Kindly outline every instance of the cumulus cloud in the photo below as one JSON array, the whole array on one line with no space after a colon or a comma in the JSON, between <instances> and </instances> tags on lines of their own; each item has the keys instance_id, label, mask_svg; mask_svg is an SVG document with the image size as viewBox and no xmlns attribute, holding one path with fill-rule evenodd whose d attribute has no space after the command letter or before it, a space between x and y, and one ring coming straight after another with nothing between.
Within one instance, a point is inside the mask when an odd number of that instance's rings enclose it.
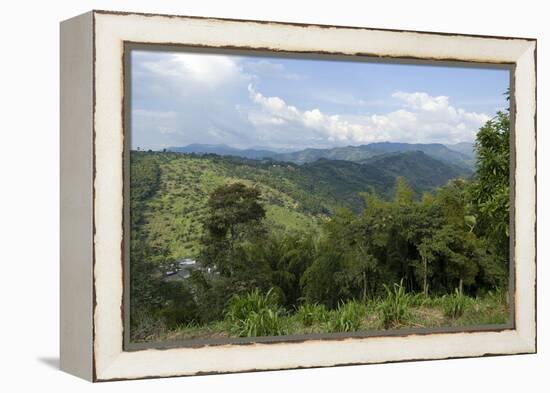
<instances>
[{"instance_id":1,"label":"cumulus cloud","mask_svg":"<svg viewBox=\"0 0 550 393\"><path fill-rule=\"evenodd\" d=\"M266 97L249 84L248 89L251 101L256 104L248 113L248 120L259 128L267 128L280 129L281 125L293 125L316 133L330 142L344 143L368 143L386 140L406 142L437 142L446 143L473 140L479 127L489 120L489 116L482 113L468 112L461 108L456 108L449 104L449 97L443 96L434 97L424 92L396 92L391 96L401 103L402 108L385 114L356 115L352 116L325 113L317 108L302 111L279 97Z\"/></svg>"},{"instance_id":2,"label":"cumulus cloud","mask_svg":"<svg viewBox=\"0 0 550 393\"><path fill-rule=\"evenodd\" d=\"M188 82L195 82L206 88L215 88L228 81L241 78L246 78L242 71L242 67L233 59L227 56L211 54L179 53L172 53L168 56L158 57L141 63L142 67L156 75L174 80L182 80Z\"/></svg>"},{"instance_id":3,"label":"cumulus cloud","mask_svg":"<svg viewBox=\"0 0 550 393\"><path fill-rule=\"evenodd\" d=\"M235 110L235 102L248 100L247 85L252 78L243 69L239 58L212 54L176 53L137 51L132 53L132 117L132 145L156 149L168 146L181 146L193 143L224 143L234 145L248 143L254 134L254 127Z\"/></svg>"},{"instance_id":4,"label":"cumulus cloud","mask_svg":"<svg viewBox=\"0 0 550 393\"><path fill-rule=\"evenodd\" d=\"M441 139L445 136L454 142L474 140L477 130L491 118L486 113L469 112L463 109L452 106L449 101L449 97L445 96L431 96L424 92L416 92L410 93L398 91L392 94L392 97L396 98L402 102L407 109L414 111L417 116L420 128L429 136Z\"/></svg>"},{"instance_id":5,"label":"cumulus cloud","mask_svg":"<svg viewBox=\"0 0 550 393\"><path fill-rule=\"evenodd\" d=\"M324 84L315 79L316 74L298 75L292 64L265 58L239 57L200 53L133 51L132 56L132 106L133 110L132 141L134 146L157 148L168 146L180 146L192 143L222 143L239 147L258 146L299 148L371 143L379 141L422 142L434 142L449 143L474 140L477 130L490 118L486 114L468 111L453 104L448 96L432 96L425 92L396 91L386 96L373 96L363 99L363 90ZM279 92L265 95L265 91Z\"/></svg>"},{"instance_id":6,"label":"cumulus cloud","mask_svg":"<svg viewBox=\"0 0 550 393\"><path fill-rule=\"evenodd\" d=\"M306 78L305 75L299 74L294 72L290 72L283 64L264 59L256 61L247 61L243 63L243 68L247 71L255 75L259 75L265 77L271 77L280 78L297 81L298 80L302 80Z\"/></svg>"},{"instance_id":7,"label":"cumulus cloud","mask_svg":"<svg viewBox=\"0 0 550 393\"><path fill-rule=\"evenodd\" d=\"M284 100L279 97L267 97L258 92L250 83L248 89L252 102L259 106L260 112L253 110L249 113L249 119L253 124L261 126L270 125L278 126L282 124L292 124L305 127L310 130L314 130L318 131L331 142L338 141L370 142L377 140L376 135L367 132L364 125L352 123L342 118L338 115L329 115L322 113L319 109L315 108L310 110L300 111L295 106L287 104ZM261 119L260 123L257 119Z\"/></svg>"}]
</instances>

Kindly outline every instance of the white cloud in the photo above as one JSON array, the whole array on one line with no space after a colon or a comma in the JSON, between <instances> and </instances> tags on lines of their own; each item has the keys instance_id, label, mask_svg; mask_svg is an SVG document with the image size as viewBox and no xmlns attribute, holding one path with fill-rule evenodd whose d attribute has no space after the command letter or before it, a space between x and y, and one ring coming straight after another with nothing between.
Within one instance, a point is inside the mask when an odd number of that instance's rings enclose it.
<instances>
[{"instance_id":1,"label":"white cloud","mask_svg":"<svg viewBox=\"0 0 550 393\"><path fill-rule=\"evenodd\" d=\"M420 131L424 131L429 136L441 137L445 135L453 142L457 142L467 140L473 140L479 128L491 118L486 113L470 112L463 109L451 105L448 96L431 96L424 92L418 92L408 93L399 91L391 95L403 102L406 108L414 111L417 115Z\"/></svg>"},{"instance_id":2,"label":"white cloud","mask_svg":"<svg viewBox=\"0 0 550 393\"><path fill-rule=\"evenodd\" d=\"M264 59L256 61L247 61L243 63L243 67L248 71L254 74L261 75L265 77L276 77L285 79L290 80L301 80L305 79L305 76L300 74L288 71L286 67L282 64L271 61Z\"/></svg>"},{"instance_id":3,"label":"white cloud","mask_svg":"<svg viewBox=\"0 0 550 393\"><path fill-rule=\"evenodd\" d=\"M132 91L133 119L132 143L142 147L179 146L191 143L222 143L238 146L264 145L278 147L325 147L337 145L368 143L379 141L432 142L450 143L473 140L478 129L490 117L483 113L469 112L452 103L448 96L431 96L425 92L410 92L398 91L385 97L377 96L362 100L362 90L337 91L321 90L329 87L312 82L301 92L291 79L307 77L291 73L294 69L271 59L256 59L199 53L177 53L137 51L132 53L134 86ZM280 90L287 86L295 99L289 103L286 97L262 94L262 89L276 88Z\"/></svg>"},{"instance_id":4,"label":"white cloud","mask_svg":"<svg viewBox=\"0 0 550 393\"><path fill-rule=\"evenodd\" d=\"M449 108L448 96L439 96L435 97L431 96L424 92L420 92L408 93L399 91L392 94L392 97L397 98L405 102L407 106L413 109L433 112L441 110L445 110Z\"/></svg>"},{"instance_id":5,"label":"white cloud","mask_svg":"<svg viewBox=\"0 0 550 393\"><path fill-rule=\"evenodd\" d=\"M150 71L159 76L189 82L194 82L210 88L214 88L226 82L245 77L240 66L231 57L209 54L179 53L173 53L168 56L164 56L161 60L157 59L153 61L145 61L141 64L145 69Z\"/></svg>"},{"instance_id":6,"label":"white cloud","mask_svg":"<svg viewBox=\"0 0 550 393\"><path fill-rule=\"evenodd\" d=\"M330 142L357 142L366 143L381 140L385 137L385 133L378 133L372 132L372 124L358 123L351 122L338 115L327 115L317 108L303 111L298 110L295 106L289 105L282 99L278 97L267 97L256 91L251 84L248 88L251 100L260 107L260 112L253 110L249 113L249 120L257 125L254 119L263 118L269 118L270 122L263 122L263 125L273 124L292 123L320 133ZM384 122L384 119L376 119L380 122Z\"/></svg>"},{"instance_id":7,"label":"white cloud","mask_svg":"<svg viewBox=\"0 0 550 393\"><path fill-rule=\"evenodd\" d=\"M248 102L247 84L253 78L242 69L242 62L240 58L207 54L137 51L132 53L133 61L132 75L134 87L132 91L133 122L132 141L133 146L157 148L163 145L182 146L192 143L224 143L232 145L254 143L254 126L235 109L236 102Z\"/></svg>"},{"instance_id":8,"label":"white cloud","mask_svg":"<svg viewBox=\"0 0 550 393\"><path fill-rule=\"evenodd\" d=\"M251 123L265 132L265 127L271 127L279 131L282 124L293 125L314 133L330 142L347 143L368 143L386 140L406 142L435 142L448 143L473 140L477 131L490 117L482 113L468 112L461 108L456 108L449 104L449 97L443 96L434 97L424 92L396 92L391 96L401 102L402 108L388 113L357 116L323 113L320 109L300 110L296 107L288 104L281 97L265 97L249 83L248 88L251 101L257 105L248 111L248 118Z\"/></svg>"}]
</instances>

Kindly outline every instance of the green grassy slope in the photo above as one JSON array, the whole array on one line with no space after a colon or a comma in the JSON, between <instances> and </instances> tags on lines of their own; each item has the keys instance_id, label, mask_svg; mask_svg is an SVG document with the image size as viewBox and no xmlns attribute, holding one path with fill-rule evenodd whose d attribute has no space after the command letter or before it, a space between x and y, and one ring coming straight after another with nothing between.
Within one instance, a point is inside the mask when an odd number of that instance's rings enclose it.
<instances>
[{"instance_id":1,"label":"green grassy slope","mask_svg":"<svg viewBox=\"0 0 550 393\"><path fill-rule=\"evenodd\" d=\"M145 203L143 214L143 222L139 230L146 234L151 244L166 247L174 258L195 257L199 252L199 242L202 231L202 223L206 214L206 204L209 194L218 186L229 183L238 182L259 187L262 194L267 212L266 217L269 226L293 229L313 229L317 227L318 216L304 210L302 202L283 191L291 188L292 184L279 184L282 191L272 186L277 181L268 169L254 167L214 157L201 157L188 155L167 153L133 153L132 158L134 162L140 160L145 154L153 155L160 167L160 178L158 191ZM300 191L296 190L293 194L300 196Z\"/></svg>"}]
</instances>

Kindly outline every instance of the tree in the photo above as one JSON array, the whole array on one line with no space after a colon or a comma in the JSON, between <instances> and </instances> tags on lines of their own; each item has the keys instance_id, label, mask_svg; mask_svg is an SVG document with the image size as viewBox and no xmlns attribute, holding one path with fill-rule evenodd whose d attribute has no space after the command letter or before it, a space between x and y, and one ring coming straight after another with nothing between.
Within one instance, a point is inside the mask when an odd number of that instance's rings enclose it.
<instances>
[{"instance_id":1,"label":"tree","mask_svg":"<svg viewBox=\"0 0 550 393\"><path fill-rule=\"evenodd\" d=\"M247 186L241 183L234 183L218 187L213 191L209 198L207 205L209 210L209 215L206 225L206 229L214 238L224 238L229 234L231 241L235 241L242 232L239 232L239 225L260 222L265 216L265 210L260 201L261 192L256 188Z\"/></svg>"},{"instance_id":2,"label":"tree","mask_svg":"<svg viewBox=\"0 0 550 393\"><path fill-rule=\"evenodd\" d=\"M266 213L261 203L261 192L256 188L247 186L241 183L234 183L218 187L212 192L207 203L208 214L204 223L205 233L202 240L203 250L200 260L207 266L215 267L220 274L230 277L235 267L235 261L231 259L240 244L247 239L258 238L264 231L260 224Z\"/></svg>"},{"instance_id":3,"label":"tree","mask_svg":"<svg viewBox=\"0 0 550 393\"><path fill-rule=\"evenodd\" d=\"M320 249L313 264L306 270L301 278L300 283L303 290L304 298L310 303L320 303L330 308L336 307L339 301L344 299L345 295L341 285L335 279L335 275L342 271L342 254L341 250L336 249L328 242L321 242Z\"/></svg>"},{"instance_id":4,"label":"tree","mask_svg":"<svg viewBox=\"0 0 550 393\"><path fill-rule=\"evenodd\" d=\"M143 236L132 234L130 274L130 320L132 327L132 332L141 332L137 335L132 333L134 339L144 339L156 329L160 324L171 328L197 320L197 306L191 294L182 281L165 281L165 273L174 262L170 257L167 248L159 246L152 246Z\"/></svg>"},{"instance_id":5,"label":"tree","mask_svg":"<svg viewBox=\"0 0 550 393\"><path fill-rule=\"evenodd\" d=\"M137 230L138 225L142 219L145 201L150 198L158 190L160 181L160 168L154 156L146 153L131 152L130 180L130 218L132 230Z\"/></svg>"},{"instance_id":6,"label":"tree","mask_svg":"<svg viewBox=\"0 0 550 393\"><path fill-rule=\"evenodd\" d=\"M262 291L274 287L280 298L280 303L290 307L295 306L301 297L300 279L307 268L313 263L316 253L316 242L312 235L296 231L283 233L277 231L273 231L260 242L248 243L243 247L246 252L243 258L248 265L261 266L262 270L256 269L255 279Z\"/></svg>"},{"instance_id":7,"label":"tree","mask_svg":"<svg viewBox=\"0 0 550 393\"><path fill-rule=\"evenodd\" d=\"M412 203L414 198L414 192L404 177L400 176L396 178L395 189L394 202L399 205L408 205Z\"/></svg>"},{"instance_id":8,"label":"tree","mask_svg":"<svg viewBox=\"0 0 550 393\"><path fill-rule=\"evenodd\" d=\"M510 121L509 112L503 112L499 111L496 117L488 121L479 131L476 138L475 149L477 157L476 166L476 176L471 188L471 197L477 211L476 225L478 234L488 237L495 246L494 254L501 259L502 264L507 264L509 259L509 226L510 196L509 182L510 170Z\"/></svg>"}]
</instances>

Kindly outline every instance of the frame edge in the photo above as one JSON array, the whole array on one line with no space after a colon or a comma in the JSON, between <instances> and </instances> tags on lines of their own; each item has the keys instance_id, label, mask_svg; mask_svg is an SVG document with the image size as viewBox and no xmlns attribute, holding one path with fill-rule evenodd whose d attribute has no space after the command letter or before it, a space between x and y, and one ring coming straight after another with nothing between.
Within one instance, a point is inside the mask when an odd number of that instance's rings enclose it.
<instances>
[{"instance_id":1,"label":"frame edge","mask_svg":"<svg viewBox=\"0 0 550 393\"><path fill-rule=\"evenodd\" d=\"M93 77L93 11L60 22L60 369L66 372L89 381L94 380L93 363L93 311L92 306L93 278L92 274L93 246L93 194L92 141L93 119L92 107L93 97L92 83Z\"/></svg>"}]
</instances>

